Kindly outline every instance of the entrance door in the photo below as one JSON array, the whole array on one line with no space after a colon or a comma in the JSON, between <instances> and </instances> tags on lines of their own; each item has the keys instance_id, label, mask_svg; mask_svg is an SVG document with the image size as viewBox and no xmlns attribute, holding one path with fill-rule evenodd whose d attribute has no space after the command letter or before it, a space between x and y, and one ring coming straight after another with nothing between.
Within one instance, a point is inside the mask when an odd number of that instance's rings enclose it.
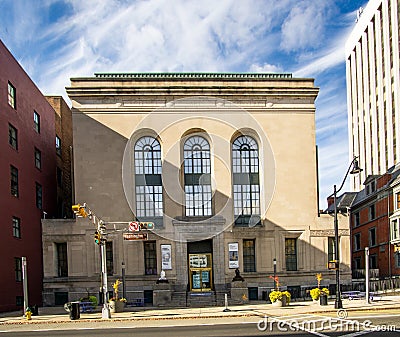
<instances>
[{"instance_id":1,"label":"entrance door","mask_svg":"<svg viewBox=\"0 0 400 337\"><path fill-rule=\"evenodd\" d=\"M205 253L203 254L189 254L189 266L190 286L190 290L199 292L204 291L208 291L212 290L212 253Z\"/></svg>"}]
</instances>

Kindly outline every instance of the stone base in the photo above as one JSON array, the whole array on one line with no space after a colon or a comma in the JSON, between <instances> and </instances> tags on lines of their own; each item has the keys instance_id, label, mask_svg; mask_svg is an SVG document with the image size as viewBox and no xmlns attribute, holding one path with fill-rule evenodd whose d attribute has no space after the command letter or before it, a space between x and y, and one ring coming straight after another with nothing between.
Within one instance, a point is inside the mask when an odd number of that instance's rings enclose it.
<instances>
[{"instance_id":1,"label":"stone base","mask_svg":"<svg viewBox=\"0 0 400 337\"><path fill-rule=\"evenodd\" d=\"M159 283L154 286L153 291L153 305L161 307L162 306L171 306L172 294L171 285L168 283Z\"/></svg>"},{"instance_id":2,"label":"stone base","mask_svg":"<svg viewBox=\"0 0 400 337\"><path fill-rule=\"evenodd\" d=\"M247 283L246 281L236 281L231 283L231 299L233 303L242 303L244 304L249 302L248 295L249 297Z\"/></svg>"}]
</instances>

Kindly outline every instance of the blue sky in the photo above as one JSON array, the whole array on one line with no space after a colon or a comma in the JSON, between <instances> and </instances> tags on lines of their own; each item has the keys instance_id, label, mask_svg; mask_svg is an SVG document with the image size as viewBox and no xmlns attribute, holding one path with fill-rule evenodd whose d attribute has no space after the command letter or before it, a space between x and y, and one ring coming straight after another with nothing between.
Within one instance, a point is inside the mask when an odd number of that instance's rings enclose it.
<instances>
[{"instance_id":1,"label":"blue sky","mask_svg":"<svg viewBox=\"0 0 400 337\"><path fill-rule=\"evenodd\" d=\"M359 7L365 7L367 1L351 0L150 0L145 1L123 0L0 0L0 37L44 94L62 95L67 99L65 91L71 77L92 76L94 72L288 72L297 77L313 77L320 91L316 104L316 139L319 151L320 208L326 208L326 197L333 192L333 184L340 185L349 164L344 45L347 37L355 24L356 12Z\"/></svg>"}]
</instances>

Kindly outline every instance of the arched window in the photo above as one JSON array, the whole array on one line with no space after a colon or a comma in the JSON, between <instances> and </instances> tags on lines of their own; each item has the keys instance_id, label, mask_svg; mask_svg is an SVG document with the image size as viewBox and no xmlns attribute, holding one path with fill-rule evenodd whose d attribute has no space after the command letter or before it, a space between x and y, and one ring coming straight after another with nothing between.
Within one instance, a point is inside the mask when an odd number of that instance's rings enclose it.
<instances>
[{"instance_id":1,"label":"arched window","mask_svg":"<svg viewBox=\"0 0 400 337\"><path fill-rule=\"evenodd\" d=\"M161 157L161 146L157 139L147 136L146 136L139 139L136 143L134 148L135 166L136 203L136 216L140 219L146 218L146 220L158 218L162 218L163 212L162 185L161 172L162 174Z\"/></svg>"},{"instance_id":2,"label":"arched window","mask_svg":"<svg viewBox=\"0 0 400 337\"><path fill-rule=\"evenodd\" d=\"M235 224L240 226L257 225L260 221L260 197L259 174L258 146L256 141L251 136L239 136L234 141L232 145L232 158L233 180L233 190L234 208Z\"/></svg>"},{"instance_id":3,"label":"arched window","mask_svg":"<svg viewBox=\"0 0 400 337\"><path fill-rule=\"evenodd\" d=\"M210 147L208 141L204 138L200 136L192 136L185 141L184 146L184 174L185 196L185 212L186 216L210 216L212 213L211 198L212 200L211 181L211 170Z\"/></svg>"}]
</instances>

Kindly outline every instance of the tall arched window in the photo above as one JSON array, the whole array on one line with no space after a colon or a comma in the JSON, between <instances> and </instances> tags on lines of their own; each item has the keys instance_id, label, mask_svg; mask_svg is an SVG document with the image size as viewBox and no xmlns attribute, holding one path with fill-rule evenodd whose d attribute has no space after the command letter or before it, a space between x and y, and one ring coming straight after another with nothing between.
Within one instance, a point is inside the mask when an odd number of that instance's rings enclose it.
<instances>
[{"instance_id":1,"label":"tall arched window","mask_svg":"<svg viewBox=\"0 0 400 337\"><path fill-rule=\"evenodd\" d=\"M136 213L137 218L142 219L146 218L148 219L162 218L163 212L162 185L161 172L162 174L161 157L161 146L157 139L147 136L146 136L139 139L136 143L134 148L135 164L136 205Z\"/></svg>"},{"instance_id":2,"label":"tall arched window","mask_svg":"<svg viewBox=\"0 0 400 337\"><path fill-rule=\"evenodd\" d=\"M240 226L257 225L260 221L260 197L259 174L258 146L256 141L251 136L239 136L234 141L232 145L232 158L233 180L233 188L234 208L235 224Z\"/></svg>"},{"instance_id":3,"label":"tall arched window","mask_svg":"<svg viewBox=\"0 0 400 337\"><path fill-rule=\"evenodd\" d=\"M200 136L192 136L185 141L184 146L184 174L185 196L185 212L186 216L210 216L212 213L211 199L212 201L211 180L211 170L210 147L208 141L204 138Z\"/></svg>"}]
</instances>

